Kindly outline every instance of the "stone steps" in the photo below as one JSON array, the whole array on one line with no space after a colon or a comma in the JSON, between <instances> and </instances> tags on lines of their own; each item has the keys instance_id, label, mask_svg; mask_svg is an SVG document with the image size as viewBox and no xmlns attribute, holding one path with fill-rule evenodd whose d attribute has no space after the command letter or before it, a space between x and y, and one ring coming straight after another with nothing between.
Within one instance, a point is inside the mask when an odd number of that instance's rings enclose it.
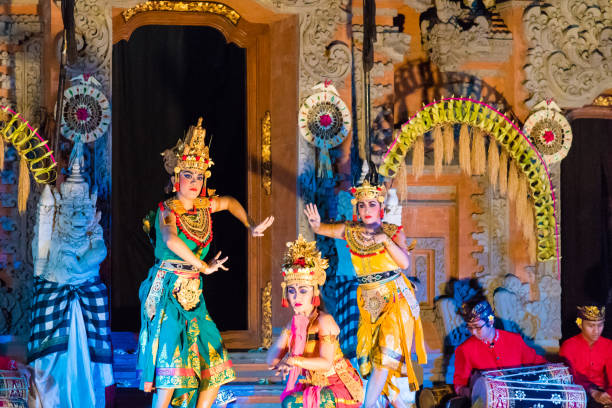
<instances>
[{"instance_id":1,"label":"stone steps","mask_svg":"<svg viewBox=\"0 0 612 408\"><path fill-rule=\"evenodd\" d=\"M270 371L265 361L265 351L254 351L250 352L229 352L237 376L236 380L222 387L233 392L238 400L226 406L229 408L241 407L250 408L271 408L280 406L280 396L284 388L280 378ZM137 347L137 334L124 332L112 332L112 338L114 353L113 369L117 388L117 395L115 407L129 406L131 407L150 406L150 396L138 390L139 380L136 370L137 357L136 353Z\"/></svg>"}]
</instances>

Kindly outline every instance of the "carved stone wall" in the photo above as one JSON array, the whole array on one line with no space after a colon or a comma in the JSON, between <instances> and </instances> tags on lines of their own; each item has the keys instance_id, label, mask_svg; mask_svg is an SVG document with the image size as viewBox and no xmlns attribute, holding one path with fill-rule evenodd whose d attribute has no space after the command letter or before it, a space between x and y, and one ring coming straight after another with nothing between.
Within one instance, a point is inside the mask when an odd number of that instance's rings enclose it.
<instances>
[{"instance_id":1,"label":"carved stone wall","mask_svg":"<svg viewBox=\"0 0 612 408\"><path fill-rule=\"evenodd\" d=\"M531 94L527 104L530 108L543 99L552 98L563 108L578 107L588 104L603 91L612 87L612 3L606 0L558 0L556 1L538 2L527 8L523 16L524 29L528 47L525 70L526 78L525 86Z\"/></svg>"},{"instance_id":2,"label":"carved stone wall","mask_svg":"<svg viewBox=\"0 0 612 408\"><path fill-rule=\"evenodd\" d=\"M462 2L452 0L435 0L435 6L422 14L421 25L421 33L424 50L429 53L432 62L436 64L441 71L459 71L461 66L467 62L502 62L508 60L512 51L512 35L495 9L487 10L483 8L466 8ZM472 72L472 74L478 74L477 70ZM488 75L493 73L487 70Z\"/></svg>"},{"instance_id":3,"label":"carved stone wall","mask_svg":"<svg viewBox=\"0 0 612 408\"><path fill-rule=\"evenodd\" d=\"M23 217L19 215L16 206L17 199L18 157L13 147L6 147L5 162L0 174L0 334L28 335L29 329L29 306L31 299L32 277L32 258L29 250L34 219L30 210L38 195L34 185L28 203L28 210ZM38 15L25 15L5 14L0 17L0 66L4 73L0 75L0 104L9 106L19 112L35 127L40 127L41 111L41 99L42 24Z\"/></svg>"},{"instance_id":4,"label":"carved stone wall","mask_svg":"<svg viewBox=\"0 0 612 408\"><path fill-rule=\"evenodd\" d=\"M482 232L473 234L484 250L474 255L482 269L476 276L491 304L495 306L496 313L506 330L518 332L533 340L536 345L549 350L556 350L561 334L561 288L555 260L526 267L528 280L522 281L510 271L509 246L510 241L508 200L497 193L483 176L479 181L485 194L472 196L483 212L473 216ZM560 165L551 167L552 179L559 193L558 185ZM561 211L557 206L557 218Z\"/></svg>"}]
</instances>

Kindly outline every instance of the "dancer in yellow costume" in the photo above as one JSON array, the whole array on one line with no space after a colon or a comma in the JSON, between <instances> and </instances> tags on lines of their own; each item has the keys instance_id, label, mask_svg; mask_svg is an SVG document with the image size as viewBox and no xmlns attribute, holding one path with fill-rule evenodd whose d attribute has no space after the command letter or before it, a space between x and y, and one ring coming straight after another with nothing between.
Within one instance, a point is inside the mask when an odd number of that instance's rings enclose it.
<instances>
[{"instance_id":1,"label":"dancer in yellow costume","mask_svg":"<svg viewBox=\"0 0 612 408\"><path fill-rule=\"evenodd\" d=\"M354 221L338 224L321 224L321 218L315 205L309 203L304 211L314 232L321 235L346 240L359 282L357 294L360 316L358 335L357 357L361 374L369 379L366 390L365 408L375 407L379 396L384 393L395 408L405 407L405 403L399 397L397 377L407 377L412 391L418 389L418 384L410 358L413 339L419 364L426 364L426 357L422 325L419 315L419 304L415 297L412 285L401 271L409 267L410 259L405 236L400 226L381 222L384 215L382 206L385 196L384 186L371 185L367 180L362 186L352 188L354 212Z\"/></svg>"}]
</instances>

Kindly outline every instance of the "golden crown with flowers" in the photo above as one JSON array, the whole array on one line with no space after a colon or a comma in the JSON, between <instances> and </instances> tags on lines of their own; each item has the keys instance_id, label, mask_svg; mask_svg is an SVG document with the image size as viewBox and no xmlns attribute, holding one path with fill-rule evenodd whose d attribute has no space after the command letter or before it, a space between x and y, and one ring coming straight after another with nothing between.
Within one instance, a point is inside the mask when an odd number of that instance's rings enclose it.
<instances>
[{"instance_id":1,"label":"golden crown with flowers","mask_svg":"<svg viewBox=\"0 0 612 408\"><path fill-rule=\"evenodd\" d=\"M177 191L180 170L197 170L203 173L204 177L204 184L202 190L202 195L206 195L206 181L211 175L209 168L215 163L210 159L209 148L205 143L206 131L202 126L203 118L199 117L196 127L191 125L184 140L179 139L176 145L171 149L164 151L162 154L168 161L165 168L171 167L175 176L173 191Z\"/></svg>"},{"instance_id":2,"label":"golden crown with flowers","mask_svg":"<svg viewBox=\"0 0 612 408\"><path fill-rule=\"evenodd\" d=\"M600 308L594 305L589 306L577 306L578 312L578 319L577 317L576 322L580 327L583 320L592 321L597 322L605 320L605 305Z\"/></svg>"},{"instance_id":3,"label":"golden crown with flowers","mask_svg":"<svg viewBox=\"0 0 612 408\"><path fill-rule=\"evenodd\" d=\"M328 269L328 260L321 257L321 252L317 250L316 241L306 241L300 233L298 240L287 243L288 251L285 253L281 270L284 280L281 284L282 290L282 307L288 307L286 295L286 286L294 284L310 285L314 287L314 294L313 303L316 307L320 304L319 293L319 288L325 283L326 277L325 269Z\"/></svg>"},{"instance_id":4,"label":"golden crown with flowers","mask_svg":"<svg viewBox=\"0 0 612 408\"><path fill-rule=\"evenodd\" d=\"M354 198L350 201L353 207L353 220L357 222L357 205L358 201L365 200L376 199L381 205L381 219L384 214L382 208L386 195L386 190L383 184L380 186L375 184L371 184L368 180L364 180L361 186L351 188L350 191Z\"/></svg>"}]
</instances>

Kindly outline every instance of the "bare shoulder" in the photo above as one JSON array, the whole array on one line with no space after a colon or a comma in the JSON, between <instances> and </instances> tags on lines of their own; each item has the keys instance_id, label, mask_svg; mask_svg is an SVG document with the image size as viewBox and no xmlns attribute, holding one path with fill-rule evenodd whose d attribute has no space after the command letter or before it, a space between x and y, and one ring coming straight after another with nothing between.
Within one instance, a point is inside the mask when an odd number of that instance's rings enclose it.
<instances>
[{"instance_id":1,"label":"bare shoulder","mask_svg":"<svg viewBox=\"0 0 612 408\"><path fill-rule=\"evenodd\" d=\"M318 319L319 332L325 334L339 335L340 330L338 326L333 317L329 314L325 312L320 312Z\"/></svg>"}]
</instances>

